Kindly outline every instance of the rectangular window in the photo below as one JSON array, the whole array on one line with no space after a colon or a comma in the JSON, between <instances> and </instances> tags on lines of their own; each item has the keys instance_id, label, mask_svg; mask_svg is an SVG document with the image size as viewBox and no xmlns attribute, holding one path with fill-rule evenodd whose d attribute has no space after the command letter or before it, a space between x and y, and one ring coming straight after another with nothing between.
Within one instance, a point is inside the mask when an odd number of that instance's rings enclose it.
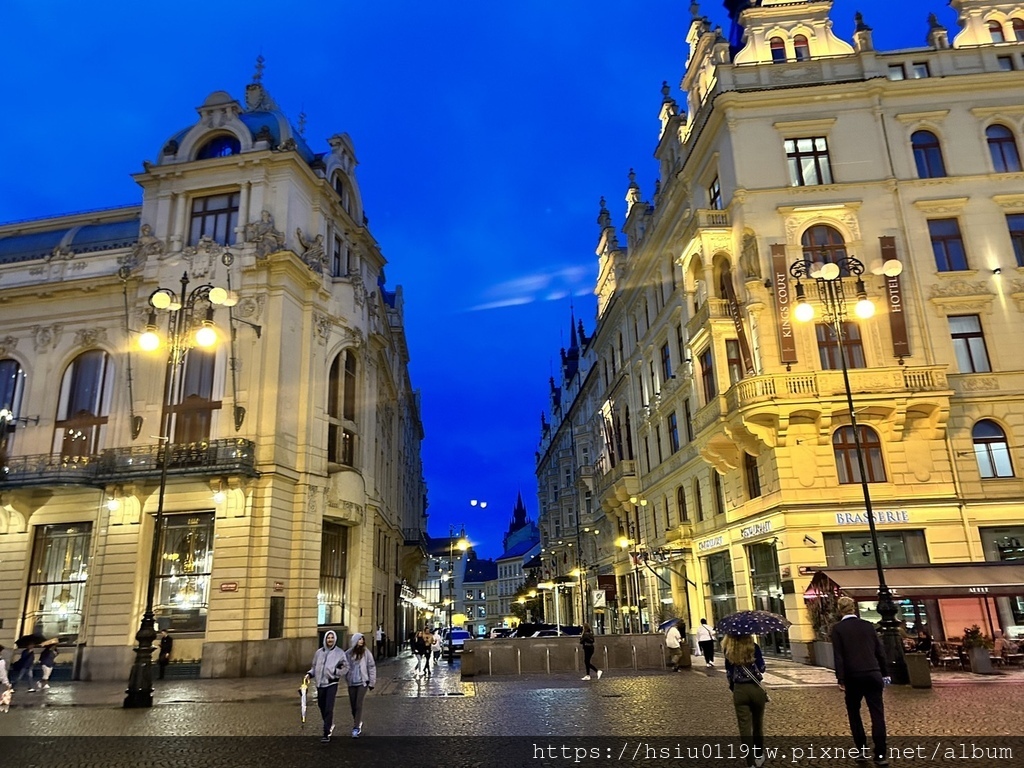
<instances>
[{"instance_id":1,"label":"rectangular window","mask_svg":"<svg viewBox=\"0 0 1024 768\"><path fill-rule=\"evenodd\" d=\"M1010 214L1006 216L1008 228L1017 267L1024 267L1024 214Z\"/></svg>"},{"instance_id":2,"label":"rectangular window","mask_svg":"<svg viewBox=\"0 0 1024 768\"><path fill-rule=\"evenodd\" d=\"M823 370L841 370L842 366L839 344L834 331L830 326L824 323L818 323L816 327L817 342L821 366ZM842 326L847 366L849 369L866 367L864 352L859 326L852 322L843 322Z\"/></svg>"},{"instance_id":3,"label":"rectangular window","mask_svg":"<svg viewBox=\"0 0 1024 768\"><path fill-rule=\"evenodd\" d=\"M712 359L712 352L710 347L702 352L699 357L699 361L701 372L701 377L705 399L705 403L711 402L717 395L717 391Z\"/></svg>"},{"instance_id":4,"label":"rectangular window","mask_svg":"<svg viewBox=\"0 0 1024 768\"><path fill-rule=\"evenodd\" d=\"M871 536L868 532L858 533L823 533L827 567L847 567L874 568L876 564ZM877 536L880 559L883 566L900 565L927 564L929 560L923 530L909 531L878 531Z\"/></svg>"},{"instance_id":5,"label":"rectangular window","mask_svg":"<svg viewBox=\"0 0 1024 768\"><path fill-rule=\"evenodd\" d=\"M668 381L672 376L672 369L669 346L667 342L661 347L661 364L663 379L664 381Z\"/></svg>"},{"instance_id":6,"label":"rectangular window","mask_svg":"<svg viewBox=\"0 0 1024 768\"><path fill-rule=\"evenodd\" d=\"M901 81L906 79L905 71L902 64L895 64L890 66L889 64L887 76L890 81Z\"/></svg>"},{"instance_id":7,"label":"rectangular window","mask_svg":"<svg viewBox=\"0 0 1024 768\"><path fill-rule=\"evenodd\" d=\"M342 239L336 236L334 239L334 249L332 259L331 273L333 277L339 277L343 276L342 270L344 254L344 247Z\"/></svg>"},{"instance_id":8,"label":"rectangular window","mask_svg":"<svg viewBox=\"0 0 1024 768\"><path fill-rule=\"evenodd\" d=\"M83 523L35 526L25 617L23 619L21 633L38 632L48 638L58 638L61 644L74 644L78 639L82 621L91 539L92 523Z\"/></svg>"},{"instance_id":9,"label":"rectangular window","mask_svg":"<svg viewBox=\"0 0 1024 768\"><path fill-rule=\"evenodd\" d=\"M789 169L791 186L804 186L834 183L831 170L826 137L812 137L812 138L790 139L785 141L785 148Z\"/></svg>"},{"instance_id":10,"label":"rectangular window","mask_svg":"<svg viewBox=\"0 0 1024 768\"><path fill-rule=\"evenodd\" d=\"M730 384L734 385L740 381L744 375L744 368L741 356L739 341L735 339L728 339L726 342L726 353Z\"/></svg>"},{"instance_id":11,"label":"rectangular window","mask_svg":"<svg viewBox=\"0 0 1024 768\"><path fill-rule=\"evenodd\" d=\"M928 62L914 62L911 69L912 78L917 79L927 78L930 77L930 72Z\"/></svg>"},{"instance_id":12,"label":"rectangular window","mask_svg":"<svg viewBox=\"0 0 1024 768\"><path fill-rule=\"evenodd\" d=\"M180 632L205 632L206 626L214 544L214 514L210 512L171 515L164 518L161 532L154 613L161 628L167 628Z\"/></svg>"},{"instance_id":13,"label":"rectangular window","mask_svg":"<svg viewBox=\"0 0 1024 768\"><path fill-rule=\"evenodd\" d=\"M678 451L680 447L678 426L676 413L673 411L669 416L667 420L667 424L670 443L670 452L674 453Z\"/></svg>"},{"instance_id":14,"label":"rectangular window","mask_svg":"<svg viewBox=\"0 0 1024 768\"><path fill-rule=\"evenodd\" d=\"M183 371L179 382L174 404L168 406L173 426L174 443L181 444L197 443L209 439L212 431L212 420L215 412L221 408L222 402L213 398L213 394L216 365L216 354L214 350L200 347L195 347L187 353L183 365Z\"/></svg>"},{"instance_id":15,"label":"rectangular window","mask_svg":"<svg viewBox=\"0 0 1024 768\"><path fill-rule=\"evenodd\" d=\"M681 323L677 328L676 332L677 338L677 344L678 358L681 365L687 360L688 355L686 354L685 343L685 335Z\"/></svg>"},{"instance_id":16,"label":"rectangular window","mask_svg":"<svg viewBox=\"0 0 1024 768\"><path fill-rule=\"evenodd\" d=\"M957 219L936 219L927 221L934 255L938 272L963 271L969 269L962 237Z\"/></svg>"},{"instance_id":17,"label":"rectangular window","mask_svg":"<svg viewBox=\"0 0 1024 768\"><path fill-rule=\"evenodd\" d=\"M202 237L210 237L216 244L229 245L235 243L235 229L237 225L240 195L238 192L196 198L192 202L189 245L196 246Z\"/></svg>"},{"instance_id":18,"label":"rectangular window","mask_svg":"<svg viewBox=\"0 0 1024 768\"><path fill-rule=\"evenodd\" d=\"M998 66L1001 71L1011 71L1015 69L1013 59L1011 56L996 56Z\"/></svg>"},{"instance_id":19,"label":"rectangular window","mask_svg":"<svg viewBox=\"0 0 1024 768\"><path fill-rule=\"evenodd\" d=\"M708 188L709 208L716 210L720 210L723 208L719 176L716 176Z\"/></svg>"},{"instance_id":20,"label":"rectangular window","mask_svg":"<svg viewBox=\"0 0 1024 768\"><path fill-rule=\"evenodd\" d=\"M684 421L687 439L688 442L692 442L694 438L692 418L689 398L688 398L683 402L684 412Z\"/></svg>"},{"instance_id":21,"label":"rectangular window","mask_svg":"<svg viewBox=\"0 0 1024 768\"><path fill-rule=\"evenodd\" d=\"M736 589L732 571L731 554L727 551L712 555L706 558L708 577L707 587L711 597L711 615L709 623L714 626L720 619L736 611Z\"/></svg>"},{"instance_id":22,"label":"rectangular window","mask_svg":"<svg viewBox=\"0 0 1024 768\"><path fill-rule=\"evenodd\" d=\"M347 563L347 551L348 529L344 526L324 520L322 532L318 600L318 625L338 625L346 623L345 602ZM440 570L439 563L435 570Z\"/></svg>"},{"instance_id":23,"label":"rectangular window","mask_svg":"<svg viewBox=\"0 0 1024 768\"><path fill-rule=\"evenodd\" d=\"M952 316L948 318L957 363L960 373L966 373L987 372L992 371L990 365L979 316L974 315Z\"/></svg>"},{"instance_id":24,"label":"rectangular window","mask_svg":"<svg viewBox=\"0 0 1024 768\"><path fill-rule=\"evenodd\" d=\"M744 453L744 471L749 499L759 498L762 494L762 492L758 468L757 457L745 452Z\"/></svg>"}]
</instances>

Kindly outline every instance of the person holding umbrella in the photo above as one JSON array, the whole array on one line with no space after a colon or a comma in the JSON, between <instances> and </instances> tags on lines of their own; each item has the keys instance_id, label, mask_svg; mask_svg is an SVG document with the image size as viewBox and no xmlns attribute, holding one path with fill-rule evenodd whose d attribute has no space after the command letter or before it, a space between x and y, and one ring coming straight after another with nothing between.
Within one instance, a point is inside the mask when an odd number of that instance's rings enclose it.
<instances>
[{"instance_id":1,"label":"person holding umbrella","mask_svg":"<svg viewBox=\"0 0 1024 768\"><path fill-rule=\"evenodd\" d=\"M726 634L722 641L727 681L733 694L733 702L741 738L748 751L745 756L747 765L760 767L765 763L763 721L768 696L760 681L766 668L761 650L750 634L740 635Z\"/></svg>"},{"instance_id":2,"label":"person holding umbrella","mask_svg":"<svg viewBox=\"0 0 1024 768\"><path fill-rule=\"evenodd\" d=\"M58 639L54 638L46 641L42 644L42 649L39 660L39 664L41 669L41 678L38 684L39 689L49 689L50 686L48 681L53 671L56 657L58 654Z\"/></svg>"},{"instance_id":3,"label":"person holding umbrella","mask_svg":"<svg viewBox=\"0 0 1024 768\"><path fill-rule=\"evenodd\" d=\"M20 657L11 665L11 672L18 675L12 682L12 686L18 686L27 676L28 682L28 692L34 692L35 688L35 684L33 674L33 668L35 664L35 660L34 645L28 645L22 649Z\"/></svg>"}]
</instances>

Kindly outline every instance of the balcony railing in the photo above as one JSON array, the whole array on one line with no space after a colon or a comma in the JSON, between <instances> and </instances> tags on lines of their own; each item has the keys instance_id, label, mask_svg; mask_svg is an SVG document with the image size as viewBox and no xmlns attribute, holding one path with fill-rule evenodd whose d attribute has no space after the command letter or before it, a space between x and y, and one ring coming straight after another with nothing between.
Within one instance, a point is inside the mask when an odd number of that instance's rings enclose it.
<instances>
[{"instance_id":1,"label":"balcony railing","mask_svg":"<svg viewBox=\"0 0 1024 768\"><path fill-rule=\"evenodd\" d=\"M731 318L730 308L727 300L716 298L707 298L693 316L686 323L688 338L693 339L697 334L711 319L726 319Z\"/></svg>"},{"instance_id":2,"label":"balcony railing","mask_svg":"<svg viewBox=\"0 0 1024 768\"><path fill-rule=\"evenodd\" d=\"M67 485L103 487L112 483L121 483L158 477L161 471L164 452L163 446L153 446L107 449L96 455L73 457L51 454L16 456L9 458L0 469L0 487ZM254 442L243 439L225 439L170 445L167 469L169 475L226 474L256 476Z\"/></svg>"}]
</instances>

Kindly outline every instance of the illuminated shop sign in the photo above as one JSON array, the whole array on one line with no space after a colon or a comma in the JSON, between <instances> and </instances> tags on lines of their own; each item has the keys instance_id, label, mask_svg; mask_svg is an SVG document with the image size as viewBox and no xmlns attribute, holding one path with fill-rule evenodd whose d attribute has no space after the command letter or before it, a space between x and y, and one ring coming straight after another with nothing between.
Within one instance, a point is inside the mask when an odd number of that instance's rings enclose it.
<instances>
[{"instance_id":1,"label":"illuminated shop sign","mask_svg":"<svg viewBox=\"0 0 1024 768\"><path fill-rule=\"evenodd\" d=\"M724 535L719 535L709 539L699 542L697 546L698 551L702 552L711 549L721 546L725 544L725 539Z\"/></svg>"},{"instance_id":2,"label":"illuminated shop sign","mask_svg":"<svg viewBox=\"0 0 1024 768\"><path fill-rule=\"evenodd\" d=\"M906 510L890 510L884 511L874 512L875 524L891 524L906 523L910 522L909 512ZM868 525L867 513L852 513L844 512L835 514L837 525Z\"/></svg>"}]
</instances>

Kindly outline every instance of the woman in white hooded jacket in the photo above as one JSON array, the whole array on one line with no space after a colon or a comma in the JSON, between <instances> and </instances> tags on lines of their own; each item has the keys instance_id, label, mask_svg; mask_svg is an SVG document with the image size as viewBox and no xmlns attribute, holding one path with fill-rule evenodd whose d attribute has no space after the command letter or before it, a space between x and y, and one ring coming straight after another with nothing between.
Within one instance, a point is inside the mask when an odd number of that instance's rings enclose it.
<instances>
[{"instance_id":1,"label":"woman in white hooded jacket","mask_svg":"<svg viewBox=\"0 0 1024 768\"><path fill-rule=\"evenodd\" d=\"M349 696L353 720L352 738L359 738L362 728L362 710L363 700L367 691L372 691L376 682L376 667L374 658L366 644L364 635L360 633L353 633L348 654L348 666L347 677Z\"/></svg>"},{"instance_id":2,"label":"woman in white hooded jacket","mask_svg":"<svg viewBox=\"0 0 1024 768\"><path fill-rule=\"evenodd\" d=\"M305 677L307 682L312 680L317 690L317 703L323 719L323 733L322 742L329 742L334 728L333 719L334 707L339 681L346 676L349 670L347 653L337 644L337 634L332 630L328 630L324 636L324 645L315 652L311 666Z\"/></svg>"}]
</instances>

